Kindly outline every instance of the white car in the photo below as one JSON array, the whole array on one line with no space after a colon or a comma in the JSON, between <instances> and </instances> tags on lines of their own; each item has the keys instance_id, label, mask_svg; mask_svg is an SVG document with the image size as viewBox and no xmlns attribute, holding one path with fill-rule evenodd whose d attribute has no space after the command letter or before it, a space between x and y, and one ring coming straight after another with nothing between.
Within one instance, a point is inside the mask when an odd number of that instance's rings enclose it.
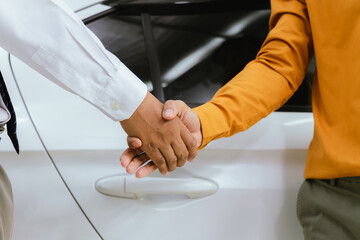
<instances>
[{"instance_id":1,"label":"white car","mask_svg":"<svg viewBox=\"0 0 360 240\"><path fill-rule=\"evenodd\" d=\"M5 51L0 48L0 67L6 81L18 117L18 132L21 154L16 154L7 136L3 135L0 144L0 161L11 179L14 195L15 207L14 240L119 240L123 239L130 240L217 240L222 239L267 240L297 240L304 239L296 215L296 201L298 189L303 180L303 170L307 149L313 133L313 117L308 102L309 93L302 93L287 104L243 133L215 141L199 152L194 162L177 169L165 177L156 172L143 179L137 179L132 175L127 174L120 164L119 157L126 148L126 135L118 123L112 121L95 108L78 97L60 88ZM255 55L265 34L270 9L260 9L248 11L233 11L225 10L194 13L191 4L204 1L171 1L167 4L155 6L156 1L150 1L145 9L146 1L113 1L109 6L95 1L68 1L69 4L99 37L108 49L112 51L132 70L162 99L180 98L192 106L205 102L237 71ZM148 16L153 16L151 28L145 29L145 42L143 32ZM153 45L152 39L156 43L158 55L150 56L149 50ZM157 76L161 79L160 85L154 80ZM149 70L148 61L155 64ZM141 12L154 6L153 11ZM155 75L160 68L160 77ZM240 55L248 58L238 59ZM208 0L213 4L217 0ZM234 68L234 61L239 69Z\"/></svg>"}]
</instances>

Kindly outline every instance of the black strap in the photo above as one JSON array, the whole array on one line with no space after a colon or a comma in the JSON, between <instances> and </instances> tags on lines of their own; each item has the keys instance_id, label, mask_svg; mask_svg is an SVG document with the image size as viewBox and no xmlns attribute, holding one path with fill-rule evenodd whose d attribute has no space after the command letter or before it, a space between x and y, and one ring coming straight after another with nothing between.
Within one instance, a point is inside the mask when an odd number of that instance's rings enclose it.
<instances>
[{"instance_id":1,"label":"black strap","mask_svg":"<svg viewBox=\"0 0 360 240\"><path fill-rule=\"evenodd\" d=\"M9 112L10 112L11 118L7 123L6 125L7 129L7 133L12 142L13 145L17 153L19 154L19 145L16 130L16 123L17 125L15 112L12 104L2 75L0 71L0 94L3 101Z\"/></svg>"}]
</instances>

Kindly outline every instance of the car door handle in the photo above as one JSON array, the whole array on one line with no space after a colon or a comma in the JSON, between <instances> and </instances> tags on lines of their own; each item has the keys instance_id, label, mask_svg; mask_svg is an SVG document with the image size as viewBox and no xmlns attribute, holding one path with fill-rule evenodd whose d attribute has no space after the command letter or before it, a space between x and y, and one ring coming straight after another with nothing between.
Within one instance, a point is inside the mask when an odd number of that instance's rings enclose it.
<instances>
[{"instance_id":1,"label":"car door handle","mask_svg":"<svg viewBox=\"0 0 360 240\"><path fill-rule=\"evenodd\" d=\"M130 198L134 199L143 197L147 195L185 195L192 199L208 196L216 192L219 186L213 182L202 178L194 177L179 178L161 177L150 177L139 179L132 176L120 174L122 175L115 175L102 178L95 182L95 188L102 194L123 198Z\"/></svg>"}]
</instances>

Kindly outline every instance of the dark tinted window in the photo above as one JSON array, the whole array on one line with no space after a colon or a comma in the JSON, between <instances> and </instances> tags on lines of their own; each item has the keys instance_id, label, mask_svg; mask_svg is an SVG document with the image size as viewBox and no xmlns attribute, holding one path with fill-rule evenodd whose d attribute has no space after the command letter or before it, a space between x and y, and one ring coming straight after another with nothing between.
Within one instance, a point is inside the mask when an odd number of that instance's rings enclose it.
<instances>
[{"instance_id":1,"label":"dark tinted window","mask_svg":"<svg viewBox=\"0 0 360 240\"><path fill-rule=\"evenodd\" d=\"M158 54L163 88L166 99L179 99L183 100L192 107L207 102L221 86L225 84L234 76L250 61L254 59L268 32L268 21L271 10L257 10L257 11L222 13L197 14L170 16L151 16L154 37ZM152 90L151 80L144 41L144 36L140 16L122 16L116 13L111 13L87 25L100 39L104 43L105 47L111 51L141 79L148 85L149 90ZM311 111L311 96L310 91L315 61L313 61L304 82L292 98L282 107L279 111Z\"/></svg>"},{"instance_id":2,"label":"dark tinted window","mask_svg":"<svg viewBox=\"0 0 360 240\"><path fill-rule=\"evenodd\" d=\"M119 16L115 14L110 14L86 25L87 27L95 33L109 51L116 55L121 61L141 79L150 85L150 76L145 47L142 27L140 17L134 16Z\"/></svg>"}]
</instances>

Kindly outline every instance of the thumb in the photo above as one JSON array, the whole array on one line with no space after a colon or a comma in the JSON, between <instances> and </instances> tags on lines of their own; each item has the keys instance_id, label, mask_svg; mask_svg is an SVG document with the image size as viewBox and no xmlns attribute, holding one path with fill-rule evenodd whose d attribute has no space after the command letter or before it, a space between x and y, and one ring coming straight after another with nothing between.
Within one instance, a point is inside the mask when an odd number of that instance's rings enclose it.
<instances>
[{"instance_id":1,"label":"thumb","mask_svg":"<svg viewBox=\"0 0 360 240\"><path fill-rule=\"evenodd\" d=\"M141 147L142 145L142 143L140 139L136 137L127 137L127 143L130 149L136 149Z\"/></svg>"},{"instance_id":2,"label":"thumb","mask_svg":"<svg viewBox=\"0 0 360 240\"><path fill-rule=\"evenodd\" d=\"M163 114L162 112L163 118L163 119L167 120L171 120L175 118L178 114L179 110L178 105L175 100L169 100L165 102L163 109Z\"/></svg>"}]
</instances>

